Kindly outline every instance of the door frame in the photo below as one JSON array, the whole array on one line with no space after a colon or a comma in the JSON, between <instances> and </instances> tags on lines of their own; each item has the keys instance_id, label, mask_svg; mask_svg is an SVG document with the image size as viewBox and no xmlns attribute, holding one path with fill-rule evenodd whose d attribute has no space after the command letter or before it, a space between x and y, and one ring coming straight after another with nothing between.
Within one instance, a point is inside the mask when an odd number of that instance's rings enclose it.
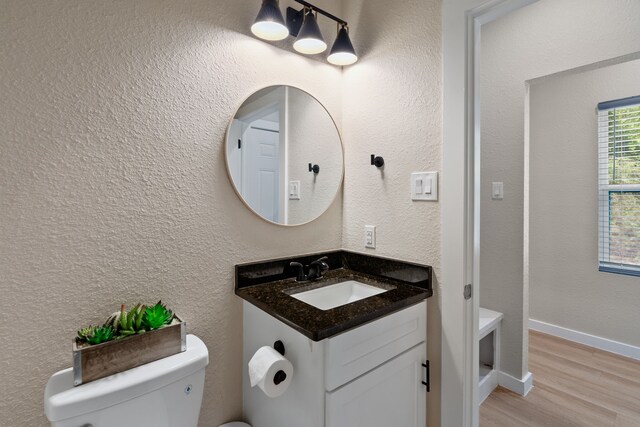
<instances>
[{"instance_id":1,"label":"door frame","mask_svg":"<svg viewBox=\"0 0 640 427\"><path fill-rule=\"evenodd\" d=\"M443 100L442 196L441 201L442 240L441 255L442 277L441 286L442 334L441 425L475 427L479 425L478 350L480 226L480 103L478 79L481 26L537 1L533 0L444 0L442 6ZM472 284L472 297L464 300L464 286Z\"/></svg>"}]
</instances>

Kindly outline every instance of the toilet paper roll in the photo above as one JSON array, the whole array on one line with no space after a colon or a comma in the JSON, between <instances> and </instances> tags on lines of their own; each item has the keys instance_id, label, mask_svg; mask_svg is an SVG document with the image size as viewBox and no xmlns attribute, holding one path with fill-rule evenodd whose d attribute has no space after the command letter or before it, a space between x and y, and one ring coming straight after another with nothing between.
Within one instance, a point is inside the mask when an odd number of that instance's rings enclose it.
<instances>
[{"instance_id":1,"label":"toilet paper roll","mask_svg":"<svg viewBox=\"0 0 640 427\"><path fill-rule=\"evenodd\" d=\"M269 397L277 397L283 394L291 383L293 372L293 367L291 363L273 348L269 346L264 346L257 350L251 359L248 364L248 369L251 387L257 386Z\"/></svg>"}]
</instances>

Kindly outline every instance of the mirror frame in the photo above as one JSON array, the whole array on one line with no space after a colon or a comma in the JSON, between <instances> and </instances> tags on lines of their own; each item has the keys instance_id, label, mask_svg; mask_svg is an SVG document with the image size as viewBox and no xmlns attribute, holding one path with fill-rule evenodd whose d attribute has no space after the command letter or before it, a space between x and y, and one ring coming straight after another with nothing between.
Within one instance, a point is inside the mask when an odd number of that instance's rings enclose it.
<instances>
[{"instance_id":1,"label":"mirror frame","mask_svg":"<svg viewBox=\"0 0 640 427\"><path fill-rule=\"evenodd\" d=\"M306 225L316 220L325 214L330 207L334 204L344 183L345 167L345 154L344 145L341 133L333 117L325 105L316 97L305 90L293 85L281 84L275 84L273 85L265 86L255 90L245 97L236 109L228 124L224 135L223 152L228 180L237 196L248 210L263 221L279 226L288 227L293 227ZM228 137L230 127L238 112L247 100L256 93L263 90L271 88L278 88L284 86L299 90L314 99L327 113L336 130L340 144L342 159L343 160L338 185L331 201L321 213L315 217L303 223L291 224L283 224L266 219L258 213L247 203L234 182L231 173L227 151Z\"/></svg>"}]
</instances>

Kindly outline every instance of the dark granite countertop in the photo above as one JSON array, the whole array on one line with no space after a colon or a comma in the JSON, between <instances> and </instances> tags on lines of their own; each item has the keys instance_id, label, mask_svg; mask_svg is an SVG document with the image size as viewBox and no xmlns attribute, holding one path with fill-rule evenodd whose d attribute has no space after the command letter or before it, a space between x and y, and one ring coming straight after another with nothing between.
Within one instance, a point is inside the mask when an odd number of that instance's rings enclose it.
<instances>
[{"instance_id":1,"label":"dark granite countertop","mask_svg":"<svg viewBox=\"0 0 640 427\"><path fill-rule=\"evenodd\" d=\"M423 287L410 284L405 280L393 279L399 269L395 268L390 274L376 275L368 274L349 267L349 262L344 262L330 270L320 280L299 282L293 277L281 277L289 275L286 272L278 275L279 280L266 281L268 277L263 278L262 283L237 284L243 280L237 278L243 274L237 271L244 266L237 266L236 294L266 312L315 341L322 340L420 302L433 294L430 284L430 267L407 264L407 269L421 268L427 269L427 285ZM364 299L327 310L318 309L289 295L345 281L356 280L363 283L382 288L388 291ZM365 256L358 254L345 254L343 250L339 254L357 268L358 263ZM262 263L270 273L281 271L273 265L283 263L288 266L288 259ZM252 267L251 274L246 275L252 278L256 277L254 264L245 264ZM385 258L368 257L374 259L369 261L382 260L378 265L384 264ZM386 261L396 267L400 262L394 260ZM337 259L336 252L329 254L331 259ZM315 254L319 256L326 254Z\"/></svg>"}]
</instances>

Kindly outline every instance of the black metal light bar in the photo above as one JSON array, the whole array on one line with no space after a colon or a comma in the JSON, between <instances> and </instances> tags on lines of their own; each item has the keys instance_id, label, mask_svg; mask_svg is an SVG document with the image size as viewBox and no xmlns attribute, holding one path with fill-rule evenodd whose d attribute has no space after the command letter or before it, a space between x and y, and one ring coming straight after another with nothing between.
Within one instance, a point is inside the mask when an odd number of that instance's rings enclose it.
<instances>
[{"instance_id":1,"label":"black metal light bar","mask_svg":"<svg viewBox=\"0 0 640 427\"><path fill-rule=\"evenodd\" d=\"M304 19L304 15L306 7L335 21L342 26L348 26L348 23L340 18L313 5L304 0L293 0L296 2L304 6L302 10L297 10L291 7L287 7L286 20L286 24L289 30L290 36L297 37Z\"/></svg>"},{"instance_id":2,"label":"black metal light bar","mask_svg":"<svg viewBox=\"0 0 640 427\"><path fill-rule=\"evenodd\" d=\"M347 22L321 9L303 0L293 0L298 3L311 9L343 25L348 25Z\"/></svg>"}]
</instances>

